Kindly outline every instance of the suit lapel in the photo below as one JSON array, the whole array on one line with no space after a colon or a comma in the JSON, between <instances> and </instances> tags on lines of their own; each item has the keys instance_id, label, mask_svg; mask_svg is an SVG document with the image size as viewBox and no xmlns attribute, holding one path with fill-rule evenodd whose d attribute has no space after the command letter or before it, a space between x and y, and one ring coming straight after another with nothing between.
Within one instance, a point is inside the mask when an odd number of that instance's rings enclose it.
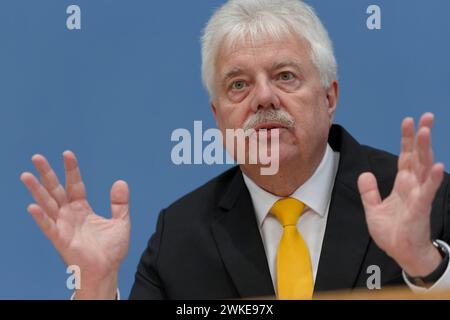
<instances>
[{"instance_id":1,"label":"suit lapel","mask_svg":"<svg viewBox=\"0 0 450 320\"><path fill-rule=\"evenodd\" d=\"M238 292L241 297L250 297L275 296L270 273L260 233L258 227L253 206L250 195L246 187L240 170L237 170L228 190L228 191L221 200L219 205L223 211L213 222L211 226L212 232L225 266Z\"/></svg>"},{"instance_id":2,"label":"suit lapel","mask_svg":"<svg viewBox=\"0 0 450 320\"><path fill-rule=\"evenodd\" d=\"M322 247L315 287L315 292L330 290L354 288L359 274L365 271L361 269L370 239L365 218L365 215L357 187L357 180L360 173L371 170L367 156L359 144L342 128L338 126L332 126L329 143L334 150L340 152L339 165L332 194L325 234Z\"/></svg>"}]
</instances>

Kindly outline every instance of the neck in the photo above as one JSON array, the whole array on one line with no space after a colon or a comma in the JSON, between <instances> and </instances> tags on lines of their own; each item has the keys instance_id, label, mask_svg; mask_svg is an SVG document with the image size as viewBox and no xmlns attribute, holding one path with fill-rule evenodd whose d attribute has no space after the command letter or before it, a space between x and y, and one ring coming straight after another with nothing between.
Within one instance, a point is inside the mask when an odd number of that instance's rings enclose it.
<instances>
[{"instance_id":1,"label":"neck","mask_svg":"<svg viewBox=\"0 0 450 320\"><path fill-rule=\"evenodd\" d=\"M246 175L260 187L270 193L280 197L287 197L292 194L312 176L323 158L325 153L325 147L315 159L305 161L305 159L292 159L283 161L280 165L278 172L274 175L261 175L261 166L257 165L240 165L242 172Z\"/></svg>"}]
</instances>

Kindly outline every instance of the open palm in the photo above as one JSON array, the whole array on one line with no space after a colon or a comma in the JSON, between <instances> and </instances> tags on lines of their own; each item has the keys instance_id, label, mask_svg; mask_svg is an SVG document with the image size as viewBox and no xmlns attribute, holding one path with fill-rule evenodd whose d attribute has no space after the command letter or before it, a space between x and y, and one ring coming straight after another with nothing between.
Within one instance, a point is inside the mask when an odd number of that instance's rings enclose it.
<instances>
[{"instance_id":1,"label":"open palm","mask_svg":"<svg viewBox=\"0 0 450 320\"><path fill-rule=\"evenodd\" d=\"M365 173L360 176L358 183L360 193L365 210L367 222L370 234L379 247L403 266L407 266L425 256L430 252L431 237L430 216L432 204L436 193L442 181L444 169L442 164L434 164L431 143L431 131L433 120L433 115L429 113L422 116L417 134L415 135L414 122L410 117L404 120L402 126L402 142L401 152L398 162L398 171L391 194L382 201L379 193L376 180L373 174Z\"/></svg>"},{"instance_id":2,"label":"open palm","mask_svg":"<svg viewBox=\"0 0 450 320\"><path fill-rule=\"evenodd\" d=\"M111 190L111 203L112 219L107 219L94 213L86 198L86 191L80 173L75 155L71 151L67 151L63 154L66 177L66 188L62 187L56 175L45 158L40 155L33 156L32 160L41 177L41 182L31 173L26 172L21 175L21 179L31 193L36 203L29 206L28 210L45 235L49 238L67 265L76 265L80 267L82 280L89 282L100 281L109 275L118 272L120 265L127 253L129 244L130 232L129 205L129 193L127 184L123 181L115 182Z\"/></svg>"}]
</instances>

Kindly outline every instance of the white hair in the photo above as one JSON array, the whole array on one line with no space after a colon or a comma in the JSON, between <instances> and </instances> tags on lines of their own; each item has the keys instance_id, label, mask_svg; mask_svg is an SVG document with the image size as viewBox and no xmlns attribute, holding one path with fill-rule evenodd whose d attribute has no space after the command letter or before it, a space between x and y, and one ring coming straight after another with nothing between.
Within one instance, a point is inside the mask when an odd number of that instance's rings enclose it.
<instances>
[{"instance_id":1,"label":"white hair","mask_svg":"<svg viewBox=\"0 0 450 320\"><path fill-rule=\"evenodd\" d=\"M214 86L215 64L219 49L222 45L230 47L248 40L256 43L268 36L274 39L281 39L286 36L294 34L304 39L309 43L311 58L319 73L322 85L327 89L337 77L337 65L333 50L332 43L326 30L312 8L300 0L230 0L217 10L206 25L202 38L202 76L203 82L211 98L214 99Z\"/></svg>"}]
</instances>

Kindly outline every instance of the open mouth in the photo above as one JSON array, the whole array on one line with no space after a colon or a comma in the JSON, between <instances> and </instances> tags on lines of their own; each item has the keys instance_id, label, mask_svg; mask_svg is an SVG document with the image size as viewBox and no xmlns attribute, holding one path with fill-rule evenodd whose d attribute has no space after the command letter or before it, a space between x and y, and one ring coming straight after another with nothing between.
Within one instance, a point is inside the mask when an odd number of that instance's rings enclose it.
<instances>
[{"instance_id":1,"label":"open mouth","mask_svg":"<svg viewBox=\"0 0 450 320\"><path fill-rule=\"evenodd\" d=\"M285 129L287 128L283 125L279 123L266 123L258 125L253 129L257 132L259 132L261 130L272 131L270 130L277 129Z\"/></svg>"}]
</instances>

